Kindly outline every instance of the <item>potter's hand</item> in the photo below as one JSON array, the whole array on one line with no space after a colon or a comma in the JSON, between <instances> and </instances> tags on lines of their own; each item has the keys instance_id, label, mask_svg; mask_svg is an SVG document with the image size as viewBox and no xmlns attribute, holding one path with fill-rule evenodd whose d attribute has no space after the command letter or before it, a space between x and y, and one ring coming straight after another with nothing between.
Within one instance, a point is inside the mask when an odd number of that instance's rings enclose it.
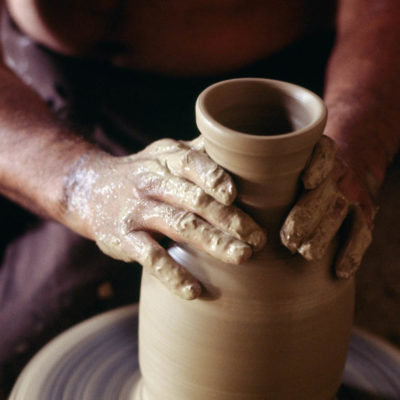
<instances>
[{"instance_id":1,"label":"potter's hand","mask_svg":"<svg viewBox=\"0 0 400 400\"><path fill-rule=\"evenodd\" d=\"M183 298L192 299L200 295L201 288L196 279L170 257L167 251L154 240L152 234L160 233L178 242L185 242L214 256L225 262L237 264L249 258L253 250L262 247L265 241L265 235L255 222L243 212L231 204L235 198L236 191L230 176L207 156L203 149L202 138L191 142L180 142L170 139L157 141L138 154L125 157L113 157L105 154L85 157L77 167L68 185L68 208L85 219L90 228L90 234L103 252L114 258L129 262L136 261L153 274L171 290Z\"/></svg>"},{"instance_id":2,"label":"potter's hand","mask_svg":"<svg viewBox=\"0 0 400 400\"><path fill-rule=\"evenodd\" d=\"M333 140L324 135L316 146L302 177L304 192L289 214L281 230L281 241L292 252L298 252L308 261L322 259L329 244L344 222L348 225L344 246L339 250L335 264L336 276L343 278L347 278L353 275L360 265L362 258L372 239L371 233L374 209L370 194L359 178L336 154L336 146Z\"/></svg>"}]
</instances>

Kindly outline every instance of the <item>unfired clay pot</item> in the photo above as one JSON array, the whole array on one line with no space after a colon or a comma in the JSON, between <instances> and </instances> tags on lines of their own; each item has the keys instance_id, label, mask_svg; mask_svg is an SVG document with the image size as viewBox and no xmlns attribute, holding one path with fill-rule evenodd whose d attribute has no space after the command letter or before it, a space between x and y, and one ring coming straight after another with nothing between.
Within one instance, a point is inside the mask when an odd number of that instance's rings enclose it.
<instances>
[{"instance_id":1,"label":"unfired clay pot","mask_svg":"<svg viewBox=\"0 0 400 400\"><path fill-rule=\"evenodd\" d=\"M204 294L199 300L185 301L172 294L153 277L144 272L140 300L139 354L142 379L134 395L135 400L333 400L340 383L346 355L353 315L354 281L334 279L332 260L336 248L334 242L323 261L306 263L300 256L291 254L279 243L279 229L298 192L299 176L315 144L322 133L326 119L326 109L319 97L303 88L283 82L260 79L237 79L218 83L205 90L198 99L196 106L197 124L206 141L207 154L235 177L239 194L238 203L266 229L269 241L265 249L253 256L248 263L238 266L225 264L205 254L185 246L176 245L169 250L172 256L194 274L203 284Z\"/></svg>"}]
</instances>

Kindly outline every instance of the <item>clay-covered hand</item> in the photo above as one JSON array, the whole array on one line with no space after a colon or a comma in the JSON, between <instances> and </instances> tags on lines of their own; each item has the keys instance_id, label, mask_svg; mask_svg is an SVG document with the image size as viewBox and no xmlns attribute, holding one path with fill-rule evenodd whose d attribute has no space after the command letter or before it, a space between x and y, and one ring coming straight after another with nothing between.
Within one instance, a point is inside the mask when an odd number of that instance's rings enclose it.
<instances>
[{"instance_id":1,"label":"clay-covered hand","mask_svg":"<svg viewBox=\"0 0 400 400\"><path fill-rule=\"evenodd\" d=\"M115 157L102 153L83 157L72 174L67 186L68 210L77 214L90 228L90 234L102 251L114 258L130 262L136 261L153 274L171 290L183 298L192 299L200 296L201 288L199 282L188 272L173 260L168 253L154 238L154 234L160 233L178 242L185 242L228 263L238 264L249 258L253 251L261 248L265 242L265 235L259 226L246 214L232 204L236 195L235 187L230 176L206 155L202 138L189 142L166 139L155 142L139 153L124 157Z\"/></svg>"},{"instance_id":2,"label":"clay-covered hand","mask_svg":"<svg viewBox=\"0 0 400 400\"><path fill-rule=\"evenodd\" d=\"M347 278L353 275L360 265L362 258L372 239L372 225L375 209L369 191L360 178L337 154L337 150L335 142L327 136L322 136L315 148L302 176L304 191L300 198L290 212L281 230L281 242L293 253L298 252L307 260L319 260L324 256L329 244L344 223L346 224L343 233L346 238L336 257L335 265L336 275L341 278Z\"/></svg>"}]
</instances>

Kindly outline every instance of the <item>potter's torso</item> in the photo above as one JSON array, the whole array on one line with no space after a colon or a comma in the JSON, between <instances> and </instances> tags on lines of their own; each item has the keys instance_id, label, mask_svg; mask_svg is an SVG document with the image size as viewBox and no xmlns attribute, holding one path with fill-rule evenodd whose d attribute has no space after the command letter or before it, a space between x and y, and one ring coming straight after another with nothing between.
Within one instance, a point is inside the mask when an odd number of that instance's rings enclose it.
<instances>
[{"instance_id":1,"label":"potter's torso","mask_svg":"<svg viewBox=\"0 0 400 400\"><path fill-rule=\"evenodd\" d=\"M7 0L10 12L21 29L43 44L59 52L80 56L84 55L106 59L117 65L169 74L192 75L222 72L248 64L275 52L305 35L332 26L334 10L334 0L322 2L315 0L207 0L187 1L139 0L133 1L111 0L61 0L56 2L49 0Z\"/></svg>"}]
</instances>

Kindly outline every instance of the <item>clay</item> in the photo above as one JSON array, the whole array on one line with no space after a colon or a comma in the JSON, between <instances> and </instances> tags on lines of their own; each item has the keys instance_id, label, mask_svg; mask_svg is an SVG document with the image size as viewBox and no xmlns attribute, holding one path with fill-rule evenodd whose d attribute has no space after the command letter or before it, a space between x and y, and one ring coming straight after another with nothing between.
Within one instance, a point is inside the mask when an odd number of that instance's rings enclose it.
<instances>
[{"instance_id":1,"label":"clay","mask_svg":"<svg viewBox=\"0 0 400 400\"><path fill-rule=\"evenodd\" d=\"M205 192L210 195L223 204L228 205L232 203L236 196L236 189L229 175L227 174L203 152L199 151L188 146L183 142L170 139L164 139L154 143L147 148L144 153L157 158L162 166L173 175L177 176L181 176L197 184L204 189Z\"/></svg>"},{"instance_id":2,"label":"clay","mask_svg":"<svg viewBox=\"0 0 400 400\"><path fill-rule=\"evenodd\" d=\"M333 199L318 225L308 238L303 241L298 250L299 253L306 259L310 261L313 260L321 260L327 248L342 224L347 214L349 207L349 202L338 189L334 195Z\"/></svg>"},{"instance_id":3,"label":"clay","mask_svg":"<svg viewBox=\"0 0 400 400\"><path fill-rule=\"evenodd\" d=\"M286 219L280 233L282 242L290 251L295 252L316 228L331 206L336 200L336 196L337 190L336 185L329 176L323 183L314 190L306 193L302 196L292 209Z\"/></svg>"},{"instance_id":4,"label":"clay","mask_svg":"<svg viewBox=\"0 0 400 400\"><path fill-rule=\"evenodd\" d=\"M138 154L125 157L113 157L100 152L83 156L73 168L66 186L66 208L71 218L85 223L87 236L95 240L100 249L111 257L129 262L137 261L162 282L174 293L185 299L194 299L202 293L200 283L188 272L171 258L165 249L154 240L148 232L159 232L176 241L188 243L227 263L238 264L248 259L254 250L260 249L266 241L265 233L249 216L232 204L236 195L236 189L231 177L203 152L201 141L197 140L193 144L164 139L154 143Z\"/></svg>"},{"instance_id":5,"label":"clay","mask_svg":"<svg viewBox=\"0 0 400 400\"><path fill-rule=\"evenodd\" d=\"M339 189L338 183L333 178L334 174L338 180L337 173L334 169L334 165L338 166L336 157L336 144L328 137L322 136L316 145L302 175L303 193L287 217L281 229L281 242L293 253L297 252L308 260L321 260L329 244L341 227L344 221L352 220L355 225L347 229L350 233L347 237L335 266L338 270L336 275L341 278L349 278L356 272L360 265L364 254L372 239L371 226L368 226L366 215L361 212L352 212L357 216L349 219L349 212L359 206L347 199Z\"/></svg>"},{"instance_id":6,"label":"clay","mask_svg":"<svg viewBox=\"0 0 400 400\"><path fill-rule=\"evenodd\" d=\"M313 189L322 183L331 172L334 165L337 146L335 142L330 138L328 136L322 135L321 139L319 140L314 149L310 161L302 175L302 181L305 189Z\"/></svg>"},{"instance_id":7,"label":"clay","mask_svg":"<svg viewBox=\"0 0 400 400\"><path fill-rule=\"evenodd\" d=\"M227 264L189 246L176 244L169 251L172 257L189 271L203 286L202 296L192 302L186 302L174 296L149 274L144 271L142 281L139 318L139 353L142 378L133 400L260 400L268 398L276 400L332 400L341 381L352 323L354 300L354 279L339 280L334 277L332 263L337 248L335 239L330 242L321 260L308 262L298 254L291 254L280 242L280 228L298 193L300 175L322 133L326 118L326 110L321 100L307 90L285 83L260 79L242 79L222 82L212 86L201 94L196 105L196 120L204 139L207 155L231 173L238 188L238 202L268 233L268 242L262 250L240 265ZM295 131L290 133L265 131L269 135L262 135L262 126L257 126L258 135L235 131L229 121L238 126L237 115L252 120L252 108L281 109L279 114L288 117ZM331 181L327 180L320 197L336 193ZM220 112L224 115L223 123L219 120ZM249 114L237 111L247 109ZM251 126L245 122L239 126Z\"/></svg>"}]
</instances>

